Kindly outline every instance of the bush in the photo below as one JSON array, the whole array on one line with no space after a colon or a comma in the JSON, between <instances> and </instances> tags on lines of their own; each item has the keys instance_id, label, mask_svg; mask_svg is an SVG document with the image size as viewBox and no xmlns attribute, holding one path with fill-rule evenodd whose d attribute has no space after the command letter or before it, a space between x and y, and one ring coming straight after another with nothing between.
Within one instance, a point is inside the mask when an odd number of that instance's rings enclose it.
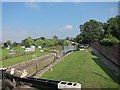
<instances>
[{"instance_id":1,"label":"bush","mask_svg":"<svg viewBox=\"0 0 120 90\"><path fill-rule=\"evenodd\" d=\"M116 43L118 43L118 41L115 37L109 36L105 38L103 38L100 42L100 44L110 46Z\"/></svg>"}]
</instances>

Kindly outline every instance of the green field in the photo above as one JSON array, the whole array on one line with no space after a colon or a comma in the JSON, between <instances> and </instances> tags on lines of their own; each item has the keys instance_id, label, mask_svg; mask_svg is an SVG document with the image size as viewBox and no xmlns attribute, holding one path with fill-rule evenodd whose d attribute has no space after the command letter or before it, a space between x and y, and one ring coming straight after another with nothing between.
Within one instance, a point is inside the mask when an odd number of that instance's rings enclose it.
<instances>
[{"instance_id":1,"label":"green field","mask_svg":"<svg viewBox=\"0 0 120 90\"><path fill-rule=\"evenodd\" d=\"M26 55L24 56L20 56L16 57L7 59L2 61L2 65L3 67L7 67L15 64L23 62L31 59L33 56L34 55L37 57L39 57L43 55L49 54L51 52L40 52L38 49L36 50L35 51L33 54Z\"/></svg>"},{"instance_id":2,"label":"green field","mask_svg":"<svg viewBox=\"0 0 120 90\"><path fill-rule=\"evenodd\" d=\"M9 59L9 49L8 51L5 47L4 49L0 48L0 60L3 59L7 59L4 57L8 57ZM20 56L23 52L24 54L24 49L19 46L15 47L12 47L12 50L16 51L15 52L15 55L12 56L13 59L15 56ZM49 47L43 48L44 51L48 51L52 49L58 50L59 51L63 49L61 46L52 46L54 47ZM36 48L36 52L37 51L41 49ZM10 49L10 50L11 50L11 49Z\"/></svg>"},{"instance_id":3,"label":"green field","mask_svg":"<svg viewBox=\"0 0 120 90\"><path fill-rule=\"evenodd\" d=\"M0 48L0 58L5 56L8 55L9 51L6 49L4 49Z\"/></svg>"},{"instance_id":4,"label":"green field","mask_svg":"<svg viewBox=\"0 0 120 90\"><path fill-rule=\"evenodd\" d=\"M11 48L16 52L14 56L8 58L3 60L1 62L0 60L0 65L4 67L6 67L19 63L29 60L33 57L34 54L36 57L41 57L39 56L45 55L51 53L48 51L54 49L58 50L62 50L62 47L61 46L51 47L52 48L47 47L42 49L46 52L40 52L40 49L36 48L34 53L30 54L29 53L23 56L21 56L21 53L25 52L24 51L24 49L19 46L17 47ZM8 57L9 55L8 56L9 53L9 49L8 51L5 47L4 49L0 48L0 59L5 58L7 56Z\"/></svg>"},{"instance_id":5,"label":"green field","mask_svg":"<svg viewBox=\"0 0 120 90\"><path fill-rule=\"evenodd\" d=\"M67 56L63 58L64 59L53 67L53 71L50 71L50 70L45 73L41 78L56 80L60 80L67 81L77 82L81 84L82 88L118 88L119 84L117 84L117 82L118 78L113 73L106 65L102 63L100 59L95 56L95 55L90 53L89 50L85 50L83 51L79 51L73 52Z\"/></svg>"}]
</instances>

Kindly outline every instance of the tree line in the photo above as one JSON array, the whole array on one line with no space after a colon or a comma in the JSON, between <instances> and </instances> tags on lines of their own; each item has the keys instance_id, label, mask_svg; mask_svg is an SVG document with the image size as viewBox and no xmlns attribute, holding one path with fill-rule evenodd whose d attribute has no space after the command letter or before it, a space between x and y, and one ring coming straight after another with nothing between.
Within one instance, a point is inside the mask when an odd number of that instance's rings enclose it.
<instances>
[{"instance_id":1,"label":"tree line","mask_svg":"<svg viewBox=\"0 0 120 90\"><path fill-rule=\"evenodd\" d=\"M120 42L120 30L119 26L120 22L120 16L116 16L116 17L109 18L106 22L103 23L95 20L90 20L79 26L80 30L80 33L76 36L75 41L82 44L90 44L94 42L97 42L104 45L112 45L116 43Z\"/></svg>"},{"instance_id":2,"label":"tree line","mask_svg":"<svg viewBox=\"0 0 120 90\"><path fill-rule=\"evenodd\" d=\"M59 46L67 46L68 44L67 40L62 39L58 39L58 38L55 34L55 37L54 35L52 39L48 39L44 37L36 38L37 39L32 39L32 37L28 37L21 41L21 43L13 42L12 44L10 40L9 40L4 43L4 47L9 47L7 46L15 47L19 45L22 46L29 47L33 45L37 47L39 46L48 47L61 45Z\"/></svg>"}]
</instances>

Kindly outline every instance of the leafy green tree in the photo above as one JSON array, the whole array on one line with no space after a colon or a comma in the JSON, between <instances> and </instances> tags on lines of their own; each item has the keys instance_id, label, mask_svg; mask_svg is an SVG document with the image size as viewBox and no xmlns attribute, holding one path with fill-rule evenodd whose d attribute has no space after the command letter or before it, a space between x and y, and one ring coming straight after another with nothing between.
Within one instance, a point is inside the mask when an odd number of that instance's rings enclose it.
<instances>
[{"instance_id":1,"label":"leafy green tree","mask_svg":"<svg viewBox=\"0 0 120 90\"><path fill-rule=\"evenodd\" d=\"M5 49L6 48L8 47L8 44L6 42L3 44Z\"/></svg>"},{"instance_id":2,"label":"leafy green tree","mask_svg":"<svg viewBox=\"0 0 120 90\"><path fill-rule=\"evenodd\" d=\"M44 39L44 45L47 46L51 46L51 41L48 39Z\"/></svg>"},{"instance_id":3,"label":"leafy green tree","mask_svg":"<svg viewBox=\"0 0 120 90\"><path fill-rule=\"evenodd\" d=\"M101 44L109 46L114 44L117 43L118 43L118 42L117 38L116 38L111 35L110 35L106 37L101 40L100 43Z\"/></svg>"},{"instance_id":4,"label":"leafy green tree","mask_svg":"<svg viewBox=\"0 0 120 90\"><path fill-rule=\"evenodd\" d=\"M71 37L66 37L66 40L69 40L70 38Z\"/></svg>"},{"instance_id":5,"label":"leafy green tree","mask_svg":"<svg viewBox=\"0 0 120 90\"><path fill-rule=\"evenodd\" d=\"M54 45L55 46L59 45L58 44L58 37L55 35L54 37L53 35L52 42Z\"/></svg>"},{"instance_id":6,"label":"leafy green tree","mask_svg":"<svg viewBox=\"0 0 120 90\"><path fill-rule=\"evenodd\" d=\"M13 42L12 47L17 47L18 45L18 43L17 42Z\"/></svg>"},{"instance_id":7,"label":"leafy green tree","mask_svg":"<svg viewBox=\"0 0 120 90\"><path fill-rule=\"evenodd\" d=\"M57 46L58 44L58 39L54 39L56 38L52 39L51 38L52 44L53 46Z\"/></svg>"},{"instance_id":8,"label":"leafy green tree","mask_svg":"<svg viewBox=\"0 0 120 90\"><path fill-rule=\"evenodd\" d=\"M68 46L69 45L67 41L65 40L64 39L63 44L64 46Z\"/></svg>"},{"instance_id":9,"label":"leafy green tree","mask_svg":"<svg viewBox=\"0 0 120 90\"><path fill-rule=\"evenodd\" d=\"M100 41L103 37L104 33L104 30L102 26L102 23L94 20L91 20L87 22L82 25L80 25L80 33L81 31L80 35L82 36L77 36L77 40L79 40L79 37L81 39L82 37L82 43L89 43L96 42Z\"/></svg>"},{"instance_id":10,"label":"leafy green tree","mask_svg":"<svg viewBox=\"0 0 120 90\"><path fill-rule=\"evenodd\" d=\"M69 38L69 41L71 41L75 42L76 39L74 38Z\"/></svg>"},{"instance_id":11,"label":"leafy green tree","mask_svg":"<svg viewBox=\"0 0 120 90\"><path fill-rule=\"evenodd\" d=\"M10 46L12 45L11 41L9 39L6 43Z\"/></svg>"},{"instance_id":12,"label":"leafy green tree","mask_svg":"<svg viewBox=\"0 0 120 90\"><path fill-rule=\"evenodd\" d=\"M11 41L9 40L7 41L3 44L6 49L7 47L12 45Z\"/></svg>"},{"instance_id":13,"label":"leafy green tree","mask_svg":"<svg viewBox=\"0 0 120 90\"><path fill-rule=\"evenodd\" d=\"M34 40L30 37L27 38L21 41L23 42L21 44L27 47L29 47L34 44Z\"/></svg>"},{"instance_id":14,"label":"leafy green tree","mask_svg":"<svg viewBox=\"0 0 120 90\"><path fill-rule=\"evenodd\" d=\"M58 37L56 35L52 37L54 38L52 39L57 39L58 41Z\"/></svg>"},{"instance_id":15,"label":"leafy green tree","mask_svg":"<svg viewBox=\"0 0 120 90\"><path fill-rule=\"evenodd\" d=\"M40 39L45 40L45 37L40 37Z\"/></svg>"},{"instance_id":16,"label":"leafy green tree","mask_svg":"<svg viewBox=\"0 0 120 90\"><path fill-rule=\"evenodd\" d=\"M60 39L58 41L58 45L63 46L63 44L64 40Z\"/></svg>"},{"instance_id":17,"label":"leafy green tree","mask_svg":"<svg viewBox=\"0 0 120 90\"><path fill-rule=\"evenodd\" d=\"M38 46L42 46L44 43L42 39L38 39L35 41L35 45Z\"/></svg>"},{"instance_id":18,"label":"leafy green tree","mask_svg":"<svg viewBox=\"0 0 120 90\"><path fill-rule=\"evenodd\" d=\"M120 16L116 16L116 17L111 18L107 20L107 23L104 23L103 27L105 31L105 35L109 36L111 33L111 35L119 40L120 40L120 30L119 26L120 22Z\"/></svg>"},{"instance_id":19,"label":"leafy green tree","mask_svg":"<svg viewBox=\"0 0 120 90\"><path fill-rule=\"evenodd\" d=\"M75 39L77 39L75 41L79 43L82 43L83 39L83 36L80 34L78 34Z\"/></svg>"}]
</instances>

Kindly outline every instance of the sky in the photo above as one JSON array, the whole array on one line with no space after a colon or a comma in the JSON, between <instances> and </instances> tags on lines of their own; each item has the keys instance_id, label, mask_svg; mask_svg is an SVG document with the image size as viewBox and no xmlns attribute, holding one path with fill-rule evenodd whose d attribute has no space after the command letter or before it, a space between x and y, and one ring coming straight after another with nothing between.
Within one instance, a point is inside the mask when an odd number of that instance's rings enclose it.
<instances>
[{"instance_id":1,"label":"sky","mask_svg":"<svg viewBox=\"0 0 120 90\"><path fill-rule=\"evenodd\" d=\"M46 37L47 38L51 38L55 35L57 35L59 38L74 37L80 33L79 26L79 25L83 24L87 21L94 19L98 21L103 22L107 21L109 18L114 17L118 14L118 3L116 2L2 2L2 41L10 40L14 42L14 41L19 42L29 36L33 38L38 38L42 36Z\"/></svg>"},{"instance_id":2,"label":"sky","mask_svg":"<svg viewBox=\"0 0 120 90\"><path fill-rule=\"evenodd\" d=\"M32 2L119 2L119 0L0 0L0 1L5 2L27 2L25 1Z\"/></svg>"}]
</instances>

